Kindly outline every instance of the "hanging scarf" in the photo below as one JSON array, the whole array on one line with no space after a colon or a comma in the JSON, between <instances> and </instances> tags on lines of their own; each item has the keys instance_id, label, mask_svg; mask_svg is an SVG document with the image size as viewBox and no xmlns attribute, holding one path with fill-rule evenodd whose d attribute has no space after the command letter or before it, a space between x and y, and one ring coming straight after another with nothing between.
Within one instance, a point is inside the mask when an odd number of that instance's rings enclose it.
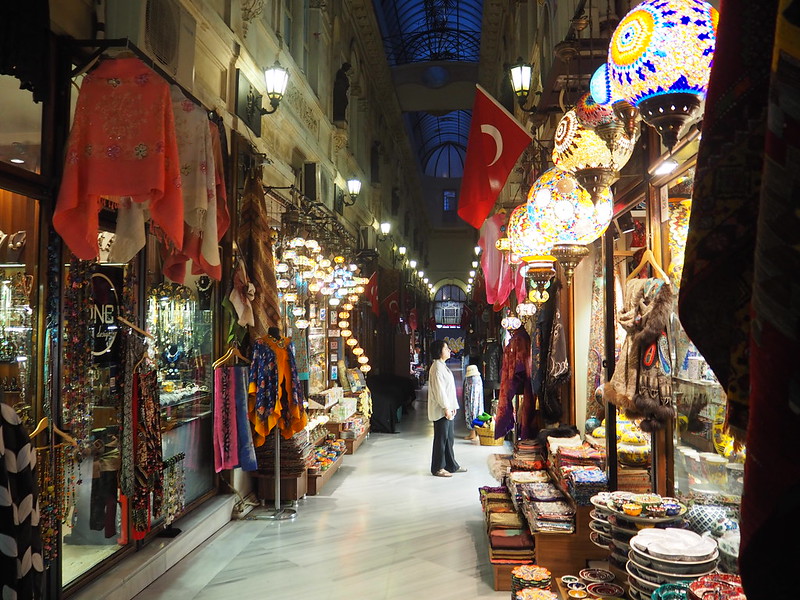
<instances>
[{"instance_id":1,"label":"hanging scarf","mask_svg":"<svg viewBox=\"0 0 800 600\"><path fill-rule=\"evenodd\" d=\"M53 226L76 256L84 260L96 259L99 253L97 236L100 198L130 196L134 202L147 209L151 219L170 247L180 249L183 245L183 204L178 153L169 87L165 81L137 58L124 58L104 61L85 77L77 102L73 126L69 138L63 175L53 218Z\"/></svg>"},{"instance_id":2,"label":"hanging scarf","mask_svg":"<svg viewBox=\"0 0 800 600\"><path fill-rule=\"evenodd\" d=\"M215 472L235 468L238 464L238 442L236 412L236 396L234 371L235 367L222 366L215 369L213 435L213 441Z\"/></svg>"},{"instance_id":3,"label":"hanging scarf","mask_svg":"<svg viewBox=\"0 0 800 600\"><path fill-rule=\"evenodd\" d=\"M151 518L160 515L163 498L163 468L160 411L157 376L156 371L151 370L146 373L134 375L133 394L134 455L135 459L134 470L133 494L131 506L131 522L133 527L132 538L142 540L150 528Z\"/></svg>"},{"instance_id":4,"label":"hanging scarf","mask_svg":"<svg viewBox=\"0 0 800 600\"><path fill-rule=\"evenodd\" d=\"M251 171L246 178L241 204L241 214L239 222L238 245L247 266L256 292L252 302L255 322L252 333L255 337L265 337L270 327L278 326L281 321L269 216L267 210L267 201L261 180Z\"/></svg>"},{"instance_id":5,"label":"hanging scarf","mask_svg":"<svg viewBox=\"0 0 800 600\"><path fill-rule=\"evenodd\" d=\"M248 366L234 366L230 368L232 374L233 382L232 386L234 397L236 413L238 454L238 466L245 471L254 471L258 469L250 423L248 416Z\"/></svg>"},{"instance_id":6,"label":"hanging scarf","mask_svg":"<svg viewBox=\"0 0 800 600\"><path fill-rule=\"evenodd\" d=\"M515 395L522 394L520 406L524 403L532 404L534 400L531 392L528 368L530 357L530 338L526 330L521 327L512 333L511 339L503 351L500 388L500 395L497 414L495 421L495 438L500 439L513 430L516 419L513 400Z\"/></svg>"}]
</instances>

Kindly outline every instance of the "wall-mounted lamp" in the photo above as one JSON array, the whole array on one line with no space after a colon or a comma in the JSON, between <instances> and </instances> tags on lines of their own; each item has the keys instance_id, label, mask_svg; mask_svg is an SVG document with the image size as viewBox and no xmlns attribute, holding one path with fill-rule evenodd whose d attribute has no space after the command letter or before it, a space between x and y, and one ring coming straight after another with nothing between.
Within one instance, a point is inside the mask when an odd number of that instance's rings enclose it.
<instances>
[{"instance_id":1,"label":"wall-mounted lamp","mask_svg":"<svg viewBox=\"0 0 800 600\"><path fill-rule=\"evenodd\" d=\"M410 260L409 261L409 265L411 269L415 269L417 265L417 261L412 259Z\"/></svg>"},{"instance_id":2,"label":"wall-mounted lamp","mask_svg":"<svg viewBox=\"0 0 800 600\"><path fill-rule=\"evenodd\" d=\"M424 278L424 271L421 270L417 272L419 278Z\"/></svg>"},{"instance_id":3,"label":"wall-mounted lamp","mask_svg":"<svg viewBox=\"0 0 800 600\"><path fill-rule=\"evenodd\" d=\"M407 251L407 248L404 246L399 246L398 250L398 254L401 256L405 256Z\"/></svg>"},{"instance_id":4,"label":"wall-mounted lamp","mask_svg":"<svg viewBox=\"0 0 800 600\"><path fill-rule=\"evenodd\" d=\"M481 254L481 247L477 245L474 248L474 252L476 256Z\"/></svg>"},{"instance_id":5,"label":"wall-mounted lamp","mask_svg":"<svg viewBox=\"0 0 800 600\"><path fill-rule=\"evenodd\" d=\"M354 178L347 180L347 187L349 196L349 200L342 200L346 206L351 206L355 204L360 193L361 187L362 185L360 180Z\"/></svg>"},{"instance_id":6,"label":"wall-mounted lamp","mask_svg":"<svg viewBox=\"0 0 800 600\"><path fill-rule=\"evenodd\" d=\"M380 225L380 234L377 238L381 241L385 241L389 236L391 229L391 223L387 222L381 222Z\"/></svg>"},{"instance_id":7,"label":"wall-mounted lamp","mask_svg":"<svg viewBox=\"0 0 800 600\"><path fill-rule=\"evenodd\" d=\"M531 87L532 75L532 65L523 61L522 57L518 57L515 63L508 67L509 75L513 91L517 99L518 104L521 110L532 113L537 111L535 106L529 109L524 106L527 101Z\"/></svg>"},{"instance_id":8,"label":"wall-mounted lamp","mask_svg":"<svg viewBox=\"0 0 800 600\"><path fill-rule=\"evenodd\" d=\"M472 261L471 265L473 269L477 269L478 265L478 262L476 261Z\"/></svg>"},{"instance_id":9,"label":"wall-mounted lamp","mask_svg":"<svg viewBox=\"0 0 800 600\"><path fill-rule=\"evenodd\" d=\"M474 270L470 270L469 272L470 278L474 278L476 274L476 271Z\"/></svg>"},{"instance_id":10,"label":"wall-mounted lamp","mask_svg":"<svg viewBox=\"0 0 800 600\"><path fill-rule=\"evenodd\" d=\"M271 110L261 108L261 114L270 114L276 111L283 97L286 90L289 75L288 70L282 67L277 59L273 66L265 70L265 74L266 92L271 104Z\"/></svg>"}]
</instances>

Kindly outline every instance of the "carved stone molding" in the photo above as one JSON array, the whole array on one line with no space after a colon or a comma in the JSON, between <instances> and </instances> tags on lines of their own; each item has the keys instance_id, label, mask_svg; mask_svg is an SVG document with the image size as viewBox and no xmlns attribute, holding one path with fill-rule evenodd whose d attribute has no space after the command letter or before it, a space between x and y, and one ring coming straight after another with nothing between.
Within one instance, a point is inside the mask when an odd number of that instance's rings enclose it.
<instances>
[{"instance_id":1,"label":"carved stone molding","mask_svg":"<svg viewBox=\"0 0 800 600\"><path fill-rule=\"evenodd\" d=\"M332 153L335 154L345 149L348 143L348 129L337 126L333 129L331 137L332 145Z\"/></svg>"},{"instance_id":2,"label":"carved stone molding","mask_svg":"<svg viewBox=\"0 0 800 600\"><path fill-rule=\"evenodd\" d=\"M302 95L298 88L290 85L285 95L283 100L303 124L308 131L317 139L319 135L319 121L316 117L313 109Z\"/></svg>"}]
</instances>

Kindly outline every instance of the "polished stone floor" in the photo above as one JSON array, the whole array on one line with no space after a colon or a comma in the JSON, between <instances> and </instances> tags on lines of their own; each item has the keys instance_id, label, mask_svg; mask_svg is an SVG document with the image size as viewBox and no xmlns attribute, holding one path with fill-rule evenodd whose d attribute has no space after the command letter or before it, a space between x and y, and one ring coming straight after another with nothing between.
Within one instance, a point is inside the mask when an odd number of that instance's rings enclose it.
<instances>
[{"instance_id":1,"label":"polished stone floor","mask_svg":"<svg viewBox=\"0 0 800 600\"><path fill-rule=\"evenodd\" d=\"M292 521L241 520L230 523L137 596L137 600L168 598L172 600L229 600L311 598L359 600L399 599L506 598L510 592L494 592L485 531L477 489L483 485L497 485L487 471L488 455L510 450L501 446L482 446L462 439L467 430L460 411L456 423L456 459L469 471L446 479L429 475L432 435L423 388L413 411L403 417L396 434L371 434L355 455L348 456L320 494L298 502L298 517ZM460 366L452 366L460 384ZM259 508L249 515L258 516Z\"/></svg>"}]
</instances>

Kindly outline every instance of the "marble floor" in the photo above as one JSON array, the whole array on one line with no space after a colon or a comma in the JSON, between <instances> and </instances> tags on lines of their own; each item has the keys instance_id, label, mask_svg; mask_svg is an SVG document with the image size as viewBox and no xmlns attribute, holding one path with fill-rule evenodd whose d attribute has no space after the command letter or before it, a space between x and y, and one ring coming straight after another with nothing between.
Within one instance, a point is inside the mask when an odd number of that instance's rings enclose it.
<instances>
[{"instance_id":1,"label":"marble floor","mask_svg":"<svg viewBox=\"0 0 800 600\"><path fill-rule=\"evenodd\" d=\"M488 473L487 460L490 454L511 451L507 446L482 446L462 439L467 430L460 411L456 423L456 459L469 471L446 478L432 477L429 472L432 435L423 388L412 412L402 418L398 434L371 434L355 455L346 456L343 464L319 495L300 500L296 520L279 522L257 519L260 508L249 514L254 520L234 520L135 597L139 600L159 599L188 600L323 598L327 600L395 599L506 598L510 592L494 592L484 523L477 490L480 485L497 485ZM452 365L460 385L460 366Z\"/></svg>"}]
</instances>

